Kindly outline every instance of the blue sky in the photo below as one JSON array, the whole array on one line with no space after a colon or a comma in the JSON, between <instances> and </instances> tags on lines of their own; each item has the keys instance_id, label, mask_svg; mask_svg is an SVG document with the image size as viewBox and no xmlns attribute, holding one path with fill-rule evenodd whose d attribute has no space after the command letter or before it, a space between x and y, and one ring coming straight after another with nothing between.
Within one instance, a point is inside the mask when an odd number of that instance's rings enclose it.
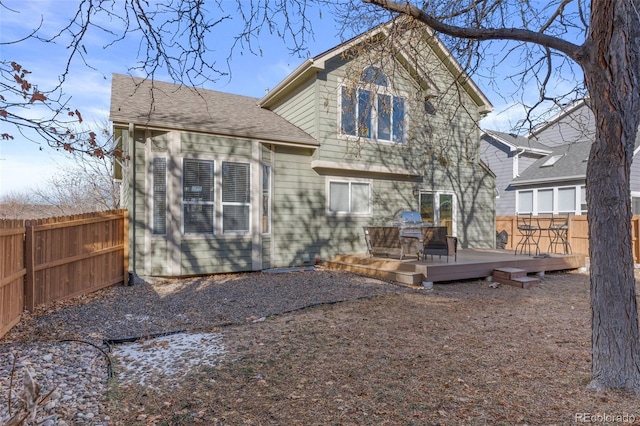
<instances>
[{"instance_id":1,"label":"blue sky","mask_svg":"<svg viewBox=\"0 0 640 426\"><path fill-rule=\"evenodd\" d=\"M105 49L109 39L105 34L96 31L88 34L85 41L88 66L76 58L64 88L64 93L71 98L69 104L81 111L85 122L105 122L108 116L111 78L112 73L127 73L129 67L135 64L138 40L131 38ZM236 51L230 62L231 77L222 77L214 84L208 84L205 88L261 98L267 88L272 88L298 66L305 58L290 55L285 42L276 36L270 36L263 31L258 41L262 54L258 56L246 51ZM13 192L27 192L30 188L43 187L46 180L56 173L61 173L71 160L64 154L58 153L44 144L39 145L24 138L14 129L5 124L0 133L11 133L16 139L9 141L0 140L0 197ZM4 1L3 5L19 12L15 13L0 7L0 41L5 42L20 39L36 28L43 18L42 35L51 35L65 25L76 10L78 1L66 0ZM53 45L35 41L0 46L0 57L4 60L16 61L31 71L31 80L43 88L54 87L68 57L68 52L63 42ZM505 101L489 87L487 81L477 78L476 82L494 104L495 111L482 122L483 127L507 131L514 125L520 116L520 109ZM311 12L315 36L307 45L310 55L314 56L340 43L337 26L330 14L317 15ZM239 22L237 17L235 24L232 20L217 34L215 62L225 71L230 33ZM27 112L37 117L37 111ZM505 93L503 85L500 92Z\"/></svg>"}]
</instances>

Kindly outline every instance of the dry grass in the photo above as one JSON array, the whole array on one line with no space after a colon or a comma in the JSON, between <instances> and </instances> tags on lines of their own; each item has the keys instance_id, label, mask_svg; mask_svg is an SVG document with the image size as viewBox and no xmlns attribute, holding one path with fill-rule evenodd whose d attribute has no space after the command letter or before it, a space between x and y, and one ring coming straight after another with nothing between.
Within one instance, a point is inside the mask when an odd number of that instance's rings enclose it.
<instances>
[{"instance_id":1,"label":"dry grass","mask_svg":"<svg viewBox=\"0 0 640 426\"><path fill-rule=\"evenodd\" d=\"M640 420L640 409L637 396L620 392L590 393L585 390L590 374L590 317L588 276L577 274L548 274L540 285L528 291L504 286L494 289L479 281L435 286L433 291L390 295L321 306L272 317L265 321L223 328L227 357L216 367L193 372L178 391L164 392L113 385L109 403L114 425L185 425L194 423L230 425L520 425L580 424L581 414L608 416L605 420Z\"/></svg>"}]
</instances>

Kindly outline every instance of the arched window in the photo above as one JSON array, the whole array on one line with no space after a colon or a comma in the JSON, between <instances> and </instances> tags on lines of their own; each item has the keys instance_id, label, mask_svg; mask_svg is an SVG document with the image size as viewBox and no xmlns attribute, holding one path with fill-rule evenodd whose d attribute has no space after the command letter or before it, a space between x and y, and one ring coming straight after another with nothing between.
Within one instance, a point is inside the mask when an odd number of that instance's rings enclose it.
<instances>
[{"instance_id":1,"label":"arched window","mask_svg":"<svg viewBox=\"0 0 640 426\"><path fill-rule=\"evenodd\" d=\"M360 83L358 87L342 86L341 97L340 132L344 135L401 143L406 141L405 129L406 101L404 97L398 96L390 91L388 78L380 68L371 66L364 69L360 76Z\"/></svg>"}]
</instances>

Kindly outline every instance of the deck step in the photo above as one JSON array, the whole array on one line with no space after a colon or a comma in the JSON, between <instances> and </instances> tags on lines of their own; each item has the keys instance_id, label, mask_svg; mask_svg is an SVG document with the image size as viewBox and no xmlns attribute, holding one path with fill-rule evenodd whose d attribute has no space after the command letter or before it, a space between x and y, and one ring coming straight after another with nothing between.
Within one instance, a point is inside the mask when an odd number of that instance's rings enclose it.
<instances>
[{"instance_id":1,"label":"deck step","mask_svg":"<svg viewBox=\"0 0 640 426\"><path fill-rule=\"evenodd\" d=\"M527 289L539 284L540 280L535 277L529 277L524 269L506 267L504 268L497 268L493 270L493 281L498 283L512 286L520 288Z\"/></svg>"},{"instance_id":2,"label":"deck step","mask_svg":"<svg viewBox=\"0 0 640 426\"><path fill-rule=\"evenodd\" d=\"M415 286L421 284L424 279L424 274L413 271L408 271L397 269L381 268L374 264L356 264L333 259L325 263L325 268L336 270L346 271L369 276L382 279L394 281L404 284Z\"/></svg>"}]
</instances>

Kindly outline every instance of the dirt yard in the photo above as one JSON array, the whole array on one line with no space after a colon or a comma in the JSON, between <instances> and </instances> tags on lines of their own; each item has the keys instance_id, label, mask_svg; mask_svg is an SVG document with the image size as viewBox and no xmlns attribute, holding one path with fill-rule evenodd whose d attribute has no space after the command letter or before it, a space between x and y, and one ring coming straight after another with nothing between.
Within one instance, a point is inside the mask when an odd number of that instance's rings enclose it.
<instances>
[{"instance_id":1,"label":"dirt yard","mask_svg":"<svg viewBox=\"0 0 640 426\"><path fill-rule=\"evenodd\" d=\"M494 289L481 281L436 285L433 290L381 295L369 298L333 303L268 317L262 321L217 328L223 335L227 354L217 365L192 372L178 387L160 391L113 384L109 397L110 415L115 425L184 425L196 423L218 425L558 425L589 423L608 424L640 423L640 404L637 396L618 392L596 394L585 391L590 375L590 317L588 276L575 273L548 274L539 286L526 290L503 286Z\"/></svg>"}]
</instances>

